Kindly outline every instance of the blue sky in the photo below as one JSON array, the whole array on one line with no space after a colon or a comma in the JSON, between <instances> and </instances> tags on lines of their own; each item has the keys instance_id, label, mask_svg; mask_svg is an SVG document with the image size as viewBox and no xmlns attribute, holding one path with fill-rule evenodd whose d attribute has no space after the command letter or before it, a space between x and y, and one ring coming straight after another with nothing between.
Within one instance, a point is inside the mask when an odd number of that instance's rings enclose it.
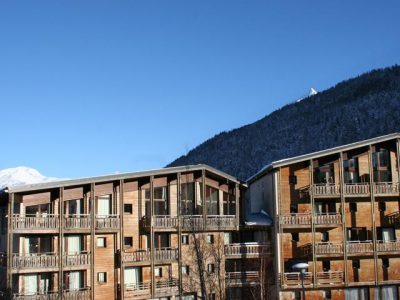
<instances>
[{"instance_id":1,"label":"blue sky","mask_svg":"<svg viewBox=\"0 0 400 300\"><path fill-rule=\"evenodd\" d=\"M217 133L253 122L285 104L303 96L312 87L323 90L343 80L372 69L400 63L400 1L259 1L255 0L141 1L0 1L0 71L1 133L0 169L22 165L34 167L46 175L71 178L163 167L169 162Z\"/></svg>"}]
</instances>

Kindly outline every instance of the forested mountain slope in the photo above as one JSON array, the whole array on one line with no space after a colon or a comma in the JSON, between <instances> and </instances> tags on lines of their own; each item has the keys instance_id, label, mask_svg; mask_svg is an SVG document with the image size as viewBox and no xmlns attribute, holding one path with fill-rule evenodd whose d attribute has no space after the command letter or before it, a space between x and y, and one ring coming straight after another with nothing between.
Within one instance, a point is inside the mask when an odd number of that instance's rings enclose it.
<instances>
[{"instance_id":1,"label":"forested mountain slope","mask_svg":"<svg viewBox=\"0 0 400 300\"><path fill-rule=\"evenodd\" d=\"M329 89L295 103L289 104L259 120L251 124L227 132L223 132L204 142L185 155L175 160L169 166L205 163L244 180L248 178L266 165L277 160L333 147L390 133L400 131L400 66L395 66L388 68L375 70L349 80L344 81Z\"/></svg>"}]
</instances>

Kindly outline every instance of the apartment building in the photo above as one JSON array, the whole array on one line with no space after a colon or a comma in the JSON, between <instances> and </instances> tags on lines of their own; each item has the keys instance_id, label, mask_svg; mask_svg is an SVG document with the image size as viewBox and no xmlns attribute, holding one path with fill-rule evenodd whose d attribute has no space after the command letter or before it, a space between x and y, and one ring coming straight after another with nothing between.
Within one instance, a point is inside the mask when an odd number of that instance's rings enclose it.
<instances>
[{"instance_id":1,"label":"apartment building","mask_svg":"<svg viewBox=\"0 0 400 300\"><path fill-rule=\"evenodd\" d=\"M206 293L208 299L241 298L246 292L258 299L264 275L260 273L258 260L271 261L271 246L266 239L266 226L257 224L246 225L241 212L243 208L241 200L245 186L235 178L206 165L196 165L139 172L21 186L9 187L0 192L1 233L0 238L0 286L2 299L93 299L194 299L197 294Z\"/></svg>"},{"instance_id":2,"label":"apartment building","mask_svg":"<svg viewBox=\"0 0 400 300\"><path fill-rule=\"evenodd\" d=\"M400 134L393 134L368 140L275 162L266 167L250 179L247 195L251 200L250 211L266 210L274 219L273 233L275 258L274 262L278 284L279 299L302 299L302 279L307 299L399 299L400 272L399 157ZM308 266L303 275L292 267L297 263L306 263Z\"/></svg>"}]
</instances>

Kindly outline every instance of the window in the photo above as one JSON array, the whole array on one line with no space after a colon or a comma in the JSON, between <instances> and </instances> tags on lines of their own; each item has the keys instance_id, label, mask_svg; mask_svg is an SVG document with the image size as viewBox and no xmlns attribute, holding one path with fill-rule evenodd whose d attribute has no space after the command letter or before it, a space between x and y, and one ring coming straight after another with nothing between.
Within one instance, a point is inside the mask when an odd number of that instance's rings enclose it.
<instances>
[{"instance_id":1,"label":"window","mask_svg":"<svg viewBox=\"0 0 400 300\"><path fill-rule=\"evenodd\" d=\"M289 184L294 185L298 184L297 183L297 176L293 175L290 175L289 178Z\"/></svg>"},{"instance_id":2,"label":"window","mask_svg":"<svg viewBox=\"0 0 400 300\"><path fill-rule=\"evenodd\" d=\"M223 192L223 214L226 215L236 215L236 198L233 190L229 190L229 192Z\"/></svg>"},{"instance_id":3,"label":"window","mask_svg":"<svg viewBox=\"0 0 400 300\"><path fill-rule=\"evenodd\" d=\"M326 290L324 291L325 295L324 299L331 300L329 299L333 299L332 298L331 290Z\"/></svg>"},{"instance_id":4,"label":"window","mask_svg":"<svg viewBox=\"0 0 400 300\"><path fill-rule=\"evenodd\" d=\"M106 246L106 238L104 237L98 237L97 240L97 247L100 248L105 248Z\"/></svg>"},{"instance_id":5,"label":"window","mask_svg":"<svg viewBox=\"0 0 400 300\"><path fill-rule=\"evenodd\" d=\"M125 203L124 206L124 213L127 214L132 214L133 212L133 206L134 205L130 204Z\"/></svg>"},{"instance_id":6,"label":"window","mask_svg":"<svg viewBox=\"0 0 400 300\"><path fill-rule=\"evenodd\" d=\"M219 190L215 188L208 186L206 186L206 196L207 214L210 215L219 215Z\"/></svg>"},{"instance_id":7,"label":"window","mask_svg":"<svg viewBox=\"0 0 400 300\"><path fill-rule=\"evenodd\" d=\"M390 264L389 266L389 259L387 258L382 258L382 267L385 268L389 268Z\"/></svg>"},{"instance_id":8,"label":"window","mask_svg":"<svg viewBox=\"0 0 400 300\"><path fill-rule=\"evenodd\" d=\"M292 241L297 242L299 242L299 233L295 232L291 234L292 236Z\"/></svg>"},{"instance_id":9,"label":"window","mask_svg":"<svg viewBox=\"0 0 400 300\"><path fill-rule=\"evenodd\" d=\"M290 213L298 213L298 205L296 204L291 204L290 207Z\"/></svg>"},{"instance_id":10,"label":"window","mask_svg":"<svg viewBox=\"0 0 400 300\"><path fill-rule=\"evenodd\" d=\"M360 261L359 259L355 259L352 261L352 265L353 269L360 269Z\"/></svg>"},{"instance_id":11,"label":"window","mask_svg":"<svg viewBox=\"0 0 400 300\"><path fill-rule=\"evenodd\" d=\"M216 299L215 294L216 293L212 293L208 295L208 300L215 300Z\"/></svg>"},{"instance_id":12,"label":"window","mask_svg":"<svg viewBox=\"0 0 400 300\"><path fill-rule=\"evenodd\" d=\"M329 232L325 231L326 232L321 232L321 241L324 242L328 242L329 240Z\"/></svg>"},{"instance_id":13,"label":"window","mask_svg":"<svg viewBox=\"0 0 400 300\"><path fill-rule=\"evenodd\" d=\"M352 202L349 204L350 208L350 212L353 212L351 213L357 212L357 204L356 202Z\"/></svg>"},{"instance_id":14,"label":"window","mask_svg":"<svg viewBox=\"0 0 400 300\"><path fill-rule=\"evenodd\" d=\"M207 236L207 243L209 244L213 244L214 242L214 235L210 234L208 235Z\"/></svg>"},{"instance_id":15,"label":"window","mask_svg":"<svg viewBox=\"0 0 400 300\"><path fill-rule=\"evenodd\" d=\"M187 235L183 235L181 236L182 242L182 244L187 245L189 244L189 236Z\"/></svg>"},{"instance_id":16,"label":"window","mask_svg":"<svg viewBox=\"0 0 400 300\"><path fill-rule=\"evenodd\" d=\"M133 237L124 237L124 246L125 248L129 248L133 246Z\"/></svg>"},{"instance_id":17,"label":"window","mask_svg":"<svg viewBox=\"0 0 400 300\"><path fill-rule=\"evenodd\" d=\"M379 203L379 211L384 212L386 209L386 203L382 201L380 202Z\"/></svg>"},{"instance_id":18,"label":"window","mask_svg":"<svg viewBox=\"0 0 400 300\"><path fill-rule=\"evenodd\" d=\"M195 187L194 182L188 182L190 183L185 183L181 184L181 214L184 215L190 215L194 214L195 200Z\"/></svg>"},{"instance_id":19,"label":"window","mask_svg":"<svg viewBox=\"0 0 400 300\"><path fill-rule=\"evenodd\" d=\"M157 277L162 277L162 268L160 267L156 267L154 270L154 276Z\"/></svg>"},{"instance_id":20,"label":"window","mask_svg":"<svg viewBox=\"0 0 400 300\"><path fill-rule=\"evenodd\" d=\"M162 186L164 187L155 187L154 190L154 215L168 215L169 213L167 186Z\"/></svg>"},{"instance_id":21,"label":"window","mask_svg":"<svg viewBox=\"0 0 400 300\"><path fill-rule=\"evenodd\" d=\"M207 267L207 271L210 273L214 273L215 269L215 265L211 263L212 264L208 264Z\"/></svg>"},{"instance_id":22,"label":"window","mask_svg":"<svg viewBox=\"0 0 400 300\"><path fill-rule=\"evenodd\" d=\"M97 275L98 283L103 284L105 284L107 281L107 273L105 272L98 272Z\"/></svg>"},{"instance_id":23,"label":"window","mask_svg":"<svg viewBox=\"0 0 400 300\"><path fill-rule=\"evenodd\" d=\"M322 261L323 270L324 272L328 272L330 269L330 261L328 260L324 261Z\"/></svg>"},{"instance_id":24,"label":"window","mask_svg":"<svg viewBox=\"0 0 400 300\"><path fill-rule=\"evenodd\" d=\"M189 267L190 266L186 265L181 267L182 273L182 274L189 275Z\"/></svg>"},{"instance_id":25,"label":"window","mask_svg":"<svg viewBox=\"0 0 400 300\"><path fill-rule=\"evenodd\" d=\"M300 291L296 291L292 293L294 293L294 299L296 300L300 300L301 298L301 292Z\"/></svg>"}]
</instances>

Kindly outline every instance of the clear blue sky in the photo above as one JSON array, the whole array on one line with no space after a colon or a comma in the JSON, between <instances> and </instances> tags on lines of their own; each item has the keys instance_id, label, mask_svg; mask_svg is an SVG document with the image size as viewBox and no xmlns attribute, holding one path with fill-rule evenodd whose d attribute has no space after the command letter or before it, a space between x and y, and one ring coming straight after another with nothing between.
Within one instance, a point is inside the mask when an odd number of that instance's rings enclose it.
<instances>
[{"instance_id":1,"label":"clear blue sky","mask_svg":"<svg viewBox=\"0 0 400 300\"><path fill-rule=\"evenodd\" d=\"M321 91L340 81L372 69L400 63L400 1L342 1L300 0L292 1L220 0L176 1L172 0L114 1L29 1L0 1L0 68L1 134L0 169L22 165L34 167L47 176L68 177L72 178L162 167L206 139L224 130L229 130L252 122L307 93L311 86Z\"/></svg>"}]
</instances>

